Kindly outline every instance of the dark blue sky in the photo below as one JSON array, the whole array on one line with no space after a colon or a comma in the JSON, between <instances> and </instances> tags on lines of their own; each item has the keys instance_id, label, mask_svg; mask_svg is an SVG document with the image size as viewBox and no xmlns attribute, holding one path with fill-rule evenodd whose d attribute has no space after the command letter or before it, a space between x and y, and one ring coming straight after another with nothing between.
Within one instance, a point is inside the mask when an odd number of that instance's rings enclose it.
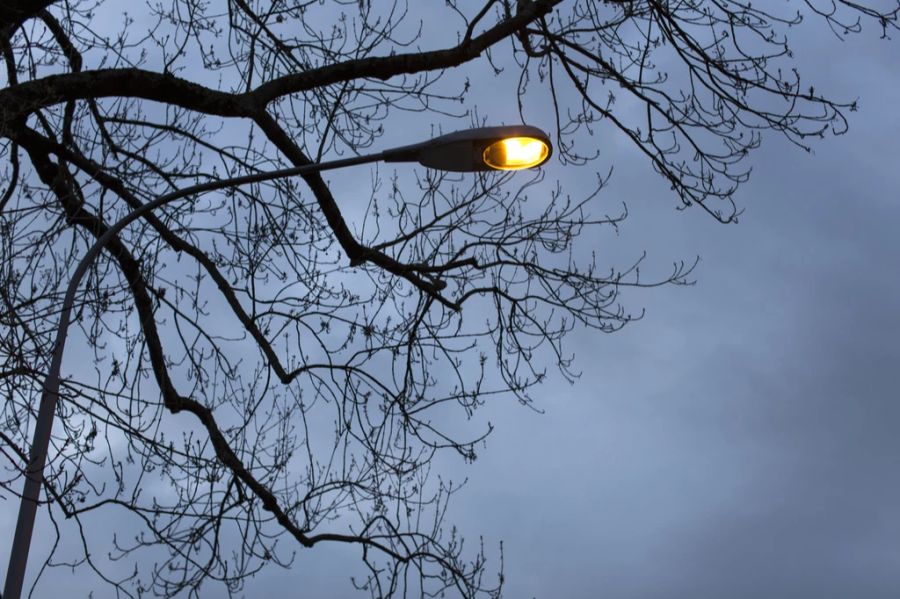
<instances>
[{"instance_id":1,"label":"dark blue sky","mask_svg":"<svg viewBox=\"0 0 900 599\"><path fill-rule=\"evenodd\" d=\"M612 336L581 335L576 353L585 376L575 385L544 389L542 417L507 409L484 462L476 465L472 493L465 499L471 517L508 541L509 596L658 598L685 597L900 597L900 346L900 234L900 161L900 64L895 43L839 43L825 35L817 43L797 40L797 56L808 78L837 96L861 98L861 112L852 115L850 134L816 144L812 157L769 134L752 160L755 176L738 197L746 212L738 226L719 226L698 211L675 213L666 202L664 185L647 184L647 166L623 150L616 157L617 171L608 195L628 196L633 215L622 235L626 244L648 249L650 262L697 253L702 256L696 287L655 290L633 299L647 307L646 319Z\"/></svg>"},{"instance_id":2,"label":"dark blue sky","mask_svg":"<svg viewBox=\"0 0 900 599\"><path fill-rule=\"evenodd\" d=\"M900 595L900 236L895 233L900 219L900 69L896 41L878 41L876 31L839 43L819 21L792 31L797 61L807 81L836 98L861 100L846 135L816 142L810 155L770 133L752 157L753 177L736 198L745 211L739 225L720 225L698 210L676 211L670 192L638 153L612 132L598 142L605 162L616 170L600 204L612 212L625 199L631 214L618 238L596 243L598 253L624 261L646 248L648 266L664 271L676 259L701 255L696 287L653 289L626 297L631 308L647 307L646 318L611 336L580 332L573 347L582 378L573 386L556 379L537 393L541 416L510 402L493 403L482 416L498 428L474 465L451 468L470 482L449 513L473 544L481 533L489 549L504 540L508 597L662 599L789 597L793 599L838 597L894 598ZM252 588L282 593L298 580L310 585L308 596L353 597L334 590L353 551L335 549L334 560L319 555L304 573L270 571ZM574 188L591 173L557 165L548 173ZM485 100L498 111L505 101L496 95Z\"/></svg>"}]
</instances>

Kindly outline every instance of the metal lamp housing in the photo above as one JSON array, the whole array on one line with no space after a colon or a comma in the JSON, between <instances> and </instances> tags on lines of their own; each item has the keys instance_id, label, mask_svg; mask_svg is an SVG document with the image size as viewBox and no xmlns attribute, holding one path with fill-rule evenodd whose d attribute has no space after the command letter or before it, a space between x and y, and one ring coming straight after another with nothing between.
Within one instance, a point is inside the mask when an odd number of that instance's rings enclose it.
<instances>
[{"instance_id":1,"label":"metal lamp housing","mask_svg":"<svg viewBox=\"0 0 900 599\"><path fill-rule=\"evenodd\" d=\"M470 129L443 135L423 143L399 148L384 153L384 162L417 162L426 167L444 171L463 172L505 170L513 170L520 167L501 168L489 165L485 160L485 151L493 144L512 138L529 138L543 143L546 147L546 153L542 155L542 160L532 166L538 166L546 161L552 153L552 146L546 133L535 127L524 125L513 125Z\"/></svg>"}]
</instances>

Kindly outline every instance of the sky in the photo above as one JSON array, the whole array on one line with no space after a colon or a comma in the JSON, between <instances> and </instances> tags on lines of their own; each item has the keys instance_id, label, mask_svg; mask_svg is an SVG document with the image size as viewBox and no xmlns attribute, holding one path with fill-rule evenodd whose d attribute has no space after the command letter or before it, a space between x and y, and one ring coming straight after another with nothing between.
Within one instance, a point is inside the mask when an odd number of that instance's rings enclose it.
<instances>
[{"instance_id":1,"label":"sky","mask_svg":"<svg viewBox=\"0 0 900 599\"><path fill-rule=\"evenodd\" d=\"M664 186L646 185L646 165L622 154L608 194L629 195L632 214L623 236L647 249L650 260L695 253L702 256L695 287L661 289L639 296L648 311L644 320L609 337L580 336L575 354L584 373L578 384L543 390L544 417L523 413L503 421L483 464L477 464L466 512L506 539L510 597L900 597L900 436L900 349L896 340L900 329L900 239L895 230L900 218L900 117L900 70L896 45L872 40L839 44L827 36L795 42L802 71L832 94L862 98L847 135L816 144L812 157L769 135L752 160L754 177L737 198L746 211L739 225L721 226L694 210L675 214L660 198Z\"/></svg>"},{"instance_id":2,"label":"sky","mask_svg":"<svg viewBox=\"0 0 900 599\"><path fill-rule=\"evenodd\" d=\"M581 378L573 385L556 380L535 393L539 415L512 402L488 405L486 416L497 428L476 463L456 470L470 480L447 516L475 541L481 534L488 549L503 540L507 597L653 599L789 597L793 599L842 597L893 598L900 596L900 316L900 235L895 234L900 218L900 66L896 41L881 41L873 30L840 43L818 22L792 31L796 61L806 79L834 98L861 99L847 134L818 141L810 155L769 133L749 161L754 175L736 197L744 212L738 225L720 225L699 210L675 211L670 193L644 160L621 139L599 144L603 157L615 170L604 200L612 206L626 199L630 214L614 247L597 248L622 257L647 249L649 263L666 269L674 259L701 256L694 286L655 289L626 298L630 306L646 307L645 318L612 335L577 334L573 348ZM321 556L302 574L271 570L248 587L248 597L259 591L289 592L298 579L310 587L298 596L354 597L338 590L345 550L336 550L334 563ZM550 174L571 183L587 174L550 166Z\"/></svg>"},{"instance_id":3,"label":"sky","mask_svg":"<svg viewBox=\"0 0 900 599\"><path fill-rule=\"evenodd\" d=\"M626 199L630 213L618 239L597 251L627 257L646 249L649 263L665 268L675 259L700 257L695 286L652 289L626 296L629 307L646 308L645 318L612 335L576 332L570 345L582 376L572 385L554 378L535 393L537 413L510 400L489 403L483 416L497 427L475 464L448 463L447 473L469 479L466 489L456 496L447 517L475 544L480 534L489 557L503 540L507 597L650 599L722 597L893 598L900 596L900 280L900 167L900 65L897 41L882 41L874 30L838 43L819 22L794 32L795 58L805 76L830 97L861 99L846 135L816 142L810 155L769 134L750 159L754 174L735 199L745 211L738 225L720 225L700 210L676 211L669 191L637 152L617 138L601 142L602 160L616 168L603 200L614 206ZM247 584L246 596L357 597L346 577L358 560L358 550L326 546L300 555L292 571L269 568ZM554 163L547 173L577 187L590 173ZM54 572L42 587L49 594L72 589L72 578ZM0 538L11 538L13 510L2 511Z\"/></svg>"}]
</instances>

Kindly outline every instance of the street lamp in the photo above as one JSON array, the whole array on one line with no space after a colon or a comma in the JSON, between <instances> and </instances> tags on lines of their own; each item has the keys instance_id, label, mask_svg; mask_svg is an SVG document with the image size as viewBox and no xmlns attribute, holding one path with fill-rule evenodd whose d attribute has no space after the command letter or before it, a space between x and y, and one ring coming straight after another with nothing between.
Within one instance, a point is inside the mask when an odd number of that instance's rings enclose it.
<instances>
[{"instance_id":1,"label":"street lamp","mask_svg":"<svg viewBox=\"0 0 900 599\"><path fill-rule=\"evenodd\" d=\"M548 136L538 128L524 125L518 126L485 127L461 131L444 135L422 143L389 150L382 153L384 162L409 162L416 161L425 166L441 170L463 172L501 170L517 170L539 166L551 156L551 146Z\"/></svg>"},{"instance_id":2,"label":"street lamp","mask_svg":"<svg viewBox=\"0 0 900 599\"><path fill-rule=\"evenodd\" d=\"M110 240L130 223L156 208L181 198L220 189L291 176L304 175L355 165L380 161L391 162L416 162L434 169L461 172L500 170L516 170L539 166L549 158L551 151L549 137L539 128L522 125L475 128L444 135L422 143L391 149L378 153L254 174L199 184L166 194L131 211L100 236L77 266L68 285L57 329L50 370L43 383L41 402L38 413L3 595L4 599L20 599L36 512L60 383L60 371L65 342L78 285L89 267Z\"/></svg>"}]
</instances>

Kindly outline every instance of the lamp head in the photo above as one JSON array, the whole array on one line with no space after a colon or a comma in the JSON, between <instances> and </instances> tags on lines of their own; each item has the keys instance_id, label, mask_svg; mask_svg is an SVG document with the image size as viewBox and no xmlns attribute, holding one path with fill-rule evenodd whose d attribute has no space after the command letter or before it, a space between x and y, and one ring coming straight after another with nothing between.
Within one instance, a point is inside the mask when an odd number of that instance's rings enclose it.
<instances>
[{"instance_id":1,"label":"lamp head","mask_svg":"<svg viewBox=\"0 0 900 599\"><path fill-rule=\"evenodd\" d=\"M443 135L426 142L386 152L383 159L387 162L416 161L427 167L447 171L464 172L502 170L517 170L539 166L549 158L552 152L552 147L548 136L538 128L526 125L513 125L470 129Z\"/></svg>"}]
</instances>

